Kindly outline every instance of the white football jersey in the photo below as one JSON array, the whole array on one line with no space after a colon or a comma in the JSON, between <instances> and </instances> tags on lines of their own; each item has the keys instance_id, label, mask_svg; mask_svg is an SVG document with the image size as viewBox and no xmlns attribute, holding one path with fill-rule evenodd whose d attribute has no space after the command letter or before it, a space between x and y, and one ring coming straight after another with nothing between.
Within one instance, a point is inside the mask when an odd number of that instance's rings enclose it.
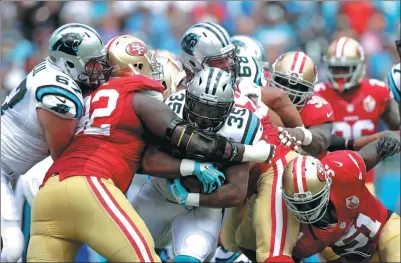
<instances>
[{"instance_id":1,"label":"white football jersey","mask_svg":"<svg viewBox=\"0 0 401 263\"><path fill-rule=\"evenodd\" d=\"M237 55L237 56L239 63L239 67L238 78L247 79L248 79L258 86L266 86L267 82L263 69L259 61L257 61L254 57L247 55Z\"/></svg>"},{"instance_id":2,"label":"white football jersey","mask_svg":"<svg viewBox=\"0 0 401 263\"><path fill-rule=\"evenodd\" d=\"M26 173L29 169L49 155L48 147L45 138L44 130L37 119L36 108L42 108L64 118L81 118L83 111L83 100L81 90L73 79L61 71L46 59L46 60L36 66L26 77L17 88L14 89L5 100L1 107L1 159L2 165L14 175L21 175Z\"/></svg>"},{"instance_id":3,"label":"white football jersey","mask_svg":"<svg viewBox=\"0 0 401 263\"><path fill-rule=\"evenodd\" d=\"M221 129L216 133L232 139L236 142L247 145L253 145L261 139L263 130L260 120L254 113L247 109L243 108L234 107ZM186 90L181 90L166 99L165 103L181 118L183 118L183 113L185 102ZM152 178L153 183L157 183L162 194L171 201L176 202L172 200L167 188L166 180L161 178L153 177Z\"/></svg>"}]
</instances>

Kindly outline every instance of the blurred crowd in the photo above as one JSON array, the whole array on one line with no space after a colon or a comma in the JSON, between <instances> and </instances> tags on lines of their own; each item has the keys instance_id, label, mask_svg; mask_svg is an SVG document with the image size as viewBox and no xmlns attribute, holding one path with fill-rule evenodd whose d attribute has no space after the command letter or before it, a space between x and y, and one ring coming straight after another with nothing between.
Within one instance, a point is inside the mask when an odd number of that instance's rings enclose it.
<instances>
[{"instance_id":1,"label":"blurred crowd","mask_svg":"<svg viewBox=\"0 0 401 263\"><path fill-rule=\"evenodd\" d=\"M165 49L177 54L180 53L180 39L185 30L193 24L202 21L218 22L232 35L241 34L253 36L261 42L266 50L268 62L272 63L280 54L289 50L302 49L319 65L329 42L340 35L353 37L359 40L364 48L367 57L368 75L372 78L384 79L387 72L398 59L394 44L400 33L400 1L362 1L358 2L334 1L200 1L92 1L70 1L66 2L52 1L26 1L0 2L1 30L1 59L0 78L1 82L0 101L4 99L5 95L18 84L33 67L48 55L48 40L53 30L65 23L78 22L90 25L98 31L105 43L113 37L120 34L132 34L144 40L150 46L156 49ZM325 80L324 68L320 66L319 79Z\"/></svg>"}]
</instances>

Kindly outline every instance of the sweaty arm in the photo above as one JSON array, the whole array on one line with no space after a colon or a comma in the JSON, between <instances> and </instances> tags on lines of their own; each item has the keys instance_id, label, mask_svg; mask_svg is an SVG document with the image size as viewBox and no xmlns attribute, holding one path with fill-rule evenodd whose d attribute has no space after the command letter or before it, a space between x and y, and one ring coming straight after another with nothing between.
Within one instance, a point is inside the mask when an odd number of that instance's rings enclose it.
<instances>
[{"instance_id":1,"label":"sweaty arm","mask_svg":"<svg viewBox=\"0 0 401 263\"><path fill-rule=\"evenodd\" d=\"M37 107L37 117L44 130L45 134L46 141L49 148L50 154L53 160L55 160L60 156L71 140L74 134L78 124L78 119L68 119L60 117L48 111Z\"/></svg>"},{"instance_id":2,"label":"sweaty arm","mask_svg":"<svg viewBox=\"0 0 401 263\"><path fill-rule=\"evenodd\" d=\"M266 143L252 146L234 143L222 136L214 136L206 135L196 130L190 125L181 119L164 103L156 99L146 95L138 93L133 98L133 106L136 113L143 124L156 136L162 139L180 152L190 157L189 159L196 159L195 156L205 160L217 162L229 162L227 161L241 162L254 161L263 162L273 157L274 153L274 146Z\"/></svg>"},{"instance_id":3,"label":"sweaty arm","mask_svg":"<svg viewBox=\"0 0 401 263\"><path fill-rule=\"evenodd\" d=\"M300 115L298 111L289 98L285 91L274 87L262 87L261 92L262 102L277 113L286 127L295 128L295 127L304 126Z\"/></svg>"},{"instance_id":4,"label":"sweaty arm","mask_svg":"<svg viewBox=\"0 0 401 263\"><path fill-rule=\"evenodd\" d=\"M199 205L204 206L218 208L226 208L233 207L241 205L244 200L246 196L248 186L249 168L248 163L241 163L239 164L235 164L229 167L225 170L226 180L226 184L225 184L215 192L209 195L205 194L200 194L200 200Z\"/></svg>"},{"instance_id":5,"label":"sweaty arm","mask_svg":"<svg viewBox=\"0 0 401 263\"><path fill-rule=\"evenodd\" d=\"M374 141L379 139L383 136L387 135L391 133L398 134L396 135L400 136L400 131L390 131L386 130L388 131L383 131L370 135L363 136L359 138L355 139L345 139L336 135L331 135L331 143L327 150L331 151L342 150L359 150L363 147Z\"/></svg>"},{"instance_id":6,"label":"sweaty arm","mask_svg":"<svg viewBox=\"0 0 401 263\"><path fill-rule=\"evenodd\" d=\"M381 161L388 157L400 152L401 145L400 142L400 137L394 133L389 133L378 140L376 140L368 144L357 152L361 155L365 162L367 171L373 168Z\"/></svg>"},{"instance_id":7,"label":"sweaty arm","mask_svg":"<svg viewBox=\"0 0 401 263\"><path fill-rule=\"evenodd\" d=\"M381 118L386 124L390 130L399 130L400 128L400 119L399 104L393 99L391 99L386 106L385 110L382 115Z\"/></svg>"}]
</instances>

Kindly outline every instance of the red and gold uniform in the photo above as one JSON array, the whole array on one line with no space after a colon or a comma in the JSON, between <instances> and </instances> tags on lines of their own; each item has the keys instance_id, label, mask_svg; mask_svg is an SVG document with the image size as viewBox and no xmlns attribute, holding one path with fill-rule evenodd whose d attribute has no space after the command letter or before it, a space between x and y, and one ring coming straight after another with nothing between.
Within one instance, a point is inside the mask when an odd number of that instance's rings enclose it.
<instances>
[{"instance_id":1,"label":"red and gold uniform","mask_svg":"<svg viewBox=\"0 0 401 263\"><path fill-rule=\"evenodd\" d=\"M366 170L364 161L360 155L353 151L336 151L324 157L321 161L332 181L330 192L330 201L329 208L331 217L328 221L337 221L321 228L311 225L301 224L298 240L293 251L293 258L303 259L322 251L327 247L332 247L324 253L327 261L341 259L353 262L370 259L374 262L396 262L400 260L400 220L399 216L386 209L379 200L374 197L365 186Z\"/></svg>"},{"instance_id":2,"label":"red and gold uniform","mask_svg":"<svg viewBox=\"0 0 401 263\"><path fill-rule=\"evenodd\" d=\"M371 135L377 132L380 118L384 112L387 104L391 99L389 88L381 81L373 79L364 79L361 83L359 88L352 91L354 93L350 101L345 100L335 89L331 87L329 82L320 83L315 86L315 92L328 101L331 105L334 111L333 133L346 139L355 139L365 135ZM368 183L373 183L374 177L374 170L372 170L367 174L366 181Z\"/></svg>"},{"instance_id":3,"label":"red and gold uniform","mask_svg":"<svg viewBox=\"0 0 401 263\"><path fill-rule=\"evenodd\" d=\"M133 98L138 92L163 92L164 88L160 83L143 76L137 76L114 79L103 85L85 99L85 115L80 121L76 135L61 157L56 160L45 176L44 182L32 205L32 224L30 244L28 254L29 261L49 261L72 262L80 246L85 243L112 262L148 262L161 261L154 250L154 242L145 224L135 211L124 195L131 182L134 173L138 170L145 144L142 137L144 128L135 112L132 104Z\"/></svg>"}]
</instances>

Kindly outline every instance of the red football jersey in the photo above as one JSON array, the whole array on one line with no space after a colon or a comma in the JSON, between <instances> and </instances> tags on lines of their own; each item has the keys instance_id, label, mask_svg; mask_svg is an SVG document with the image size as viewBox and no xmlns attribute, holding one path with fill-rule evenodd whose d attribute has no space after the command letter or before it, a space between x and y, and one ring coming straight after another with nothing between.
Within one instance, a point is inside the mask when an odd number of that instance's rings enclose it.
<instances>
[{"instance_id":1,"label":"red football jersey","mask_svg":"<svg viewBox=\"0 0 401 263\"><path fill-rule=\"evenodd\" d=\"M94 176L111 179L118 188L124 192L128 189L134 173L138 170L145 144L142 138L143 127L139 119L134 110L132 103L133 96L139 91L151 90L159 92L163 92L164 88L160 83L149 78L140 75L116 79L111 80L100 87L85 99L85 116L81 118L76 134L73 139L60 158L56 160L47 173L45 177L44 182L52 175L57 173L61 181L68 177L80 175L89 176Z\"/></svg>"},{"instance_id":2,"label":"red football jersey","mask_svg":"<svg viewBox=\"0 0 401 263\"><path fill-rule=\"evenodd\" d=\"M379 120L385 110L386 106L391 98L390 91L384 82L373 79L364 79L361 84L360 88L356 92L351 101L347 101L336 92L334 88L330 87L330 83L320 83L315 86L315 91L330 103L334 111L334 117L333 130L337 135L347 139L353 139L361 137L363 135L370 135L376 133L377 131Z\"/></svg>"},{"instance_id":3,"label":"red football jersey","mask_svg":"<svg viewBox=\"0 0 401 263\"><path fill-rule=\"evenodd\" d=\"M307 224L301 224L300 231L296 245L293 251L293 256L299 258L306 258L322 251L325 247L330 246L337 255L342 255L348 260L352 261L362 259L357 257L372 254L373 250L377 249L379 235L389 216L387 210L369 191L365 186L366 168L365 164L361 156L357 153L353 151L337 151L327 155L321 161L332 180L330 195L330 200L335 209L338 223L323 229L312 226L311 228L317 240L313 236Z\"/></svg>"},{"instance_id":4,"label":"red football jersey","mask_svg":"<svg viewBox=\"0 0 401 263\"><path fill-rule=\"evenodd\" d=\"M318 94L314 93L308 100L306 104L300 113L301 118L304 125L307 128L320 125L325 123L329 123L334 121L333 109L330 103L320 96Z\"/></svg>"},{"instance_id":5,"label":"red football jersey","mask_svg":"<svg viewBox=\"0 0 401 263\"><path fill-rule=\"evenodd\" d=\"M358 138L364 135L370 135L376 133L378 128L380 118L383 113L388 102L391 98L390 91L386 84L381 81L373 79L364 79L361 84L360 88L356 92L351 101L349 102L342 98L328 82L320 83L315 86L315 91L330 103L334 111L333 133L346 139L353 139ZM373 182L374 176L374 170L372 169L367 176L367 182Z\"/></svg>"}]
</instances>

